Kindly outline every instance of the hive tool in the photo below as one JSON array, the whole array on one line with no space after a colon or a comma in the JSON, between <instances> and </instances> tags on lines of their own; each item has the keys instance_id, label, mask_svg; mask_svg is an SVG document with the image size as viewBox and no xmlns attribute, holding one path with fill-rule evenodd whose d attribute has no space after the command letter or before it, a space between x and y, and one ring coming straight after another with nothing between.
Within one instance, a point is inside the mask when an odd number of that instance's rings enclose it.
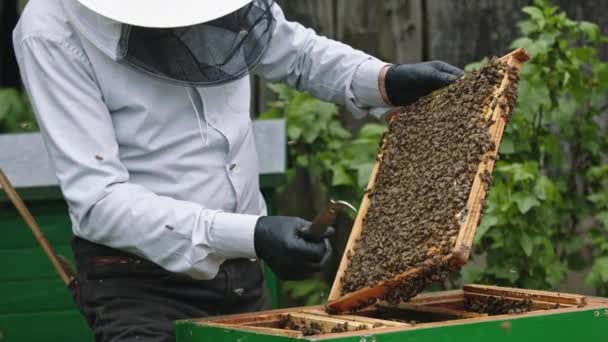
<instances>
[{"instance_id":1,"label":"hive tool","mask_svg":"<svg viewBox=\"0 0 608 342\"><path fill-rule=\"evenodd\" d=\"M329 227L334 223L338 213L342 210L351 210L355 213L357 213L357 209L346 201L336 201L332 199L323 211L319 213L312 223L302 229L302 234L308 238L315 241L322 241Z\"/></svg>"}]
</instances>

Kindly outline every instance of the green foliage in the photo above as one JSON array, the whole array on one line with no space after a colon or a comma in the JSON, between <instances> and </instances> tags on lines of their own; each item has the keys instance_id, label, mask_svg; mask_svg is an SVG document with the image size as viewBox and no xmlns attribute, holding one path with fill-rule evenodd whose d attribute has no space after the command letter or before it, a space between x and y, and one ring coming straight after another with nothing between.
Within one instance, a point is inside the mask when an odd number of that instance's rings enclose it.
<instances>
[{"instance_id":1,"label":"green foliage","mask_svg":"<svg viewBox=\"0 0 608 342\"><path fill-rule=\"evenodd\" d=\"M579 270L591 267L587 282L604 294L608 294L608 165L603 163L608 142L605 131L599 123L607 107L608 64L599 60L598 49L608 39L602 35L597 25L583 21L573 21L546 0L535 0L534 5L522 9L529 17L518 25L523 36L513 42L512 48L525 47L534 58L522 68L518 105L503 138L500 151L501 159L495 168L493 185L484 215L476 236L478 253L485 253L488 266L483 270L467 269L468 280L532 288L555 288L563 279L568 270ZM592 248L593 258L581 252Z\"/></svg>"},{"instance_id":2,"label":"green foliage","mask_svg":"<svg viewBox=\"0 0 608 342\"><path fill-rule=\"evenodd\" d=\"M30 132L37 131L38 127L31 108L26 96L14 89L8 88L0 89L0 134L5 133Z\"/></svg>"},{"instance_id":3,"label":"green foliage","mask_svg":"<svg viewBox=\"0 0 608 342\"><path fill-rule=\"evenodd\" d=\"M289 306L308 306L319 305L326 302L329 289L327 282L322 279L311 279L300 281L287 281L282 284L283 295L289 297Z\"/></svg>"},{"instance_id":4,"label":"green foliage","mask_svg":"<svg viewBox=\"0 0 608 342\"><path fill-rule=\"evenodd\" d=\"M586 175L586 180L593 184L594 188L587 197L587 200L592 203L594 209L592 213L594 220L594 224L589 231L592 248L592 255L594 259L591 270L587 277L586 282L590 285L594 286L599 289L600 295L608 296L608 165L602 165L590 168Z\"/></svg>"},{"instance_id":5,"label":"green foliage","mask_svg":"<svg viewBox=\"0 0 608 342\"><path fill-rule=\"evenodd\" d=\"M260 119L285 118L287 122L287 133L289 141L289 165L288 174L291 182L298 170L306 170L309 177L310 187L321 199L318 204L325 205L329 197L347 201L357 206L362 197L374 164L380 140L385 130L385 125L369 124L362 127L356 136L347 131L338 119L338 109L336 105L323 102L305 93L299 92L284 85L270 85L269 87L277 94L278 100L270 104L270 109L261 115ZM290 306L312 305L324 303L329 287L326 280L320 277L303 281L282 283L283 303Z\"/></svg>"},{"instance_id":6,"label":"green foliage","mask_svg":"<svg viewBox=\"0 0 608 342\"><path fill-rule=\"evenodd\" d=\"M261 119L277 118L284 117L287 122L287 133L289 141L290 170L288 174L293 177L297 168L308 170L314 185L322 187L328 192L330 197L335 197L355 203L359 202L372 170L377 152L379 141L385 129L384 125L374 124L368 124L361 128L356 138L346 130L338 119L338 108L335 104L326 103L312 97L306 93L300 92L283 85L270 85L269 87L276 93L279 99L271 104L270 110L260 116Z\"/></svg>"}]
</instances>

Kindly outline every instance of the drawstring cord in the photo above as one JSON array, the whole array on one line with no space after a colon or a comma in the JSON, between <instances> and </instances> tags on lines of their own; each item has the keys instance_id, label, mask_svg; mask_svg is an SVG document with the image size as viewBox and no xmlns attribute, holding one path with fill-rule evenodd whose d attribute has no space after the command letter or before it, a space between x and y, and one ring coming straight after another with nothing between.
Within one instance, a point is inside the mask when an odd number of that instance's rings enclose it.
<instances>
[{"instance_id":1,"label":"drawstring cord","mask_svg":"<svg viewBox=\"0 0 608 342\"><path fill-rule=\"evenodd\" d=\"M201 121L201 116L197 107L194 100L191 91L198 92L196 88L187 88L186 91L190 100L192 106L195 112L196 117L200 135L203 142L205 146L209 146L209 123L205 113L203 110L203 119L206 125L204 134Z\"/></svg>"}]
</instances>

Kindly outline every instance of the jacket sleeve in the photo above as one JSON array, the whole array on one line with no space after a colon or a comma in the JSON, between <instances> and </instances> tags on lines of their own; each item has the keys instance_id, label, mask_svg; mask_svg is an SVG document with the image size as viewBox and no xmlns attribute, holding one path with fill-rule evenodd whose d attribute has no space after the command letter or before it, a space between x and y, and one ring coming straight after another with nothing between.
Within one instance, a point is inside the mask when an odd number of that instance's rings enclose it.
<instances>
[{"instance_id":1,"label":"jacket sleeve","mask_svg":"<svg viewBox=\"0 0 608 342\"><path fill-rule=\"evenodd\" d=\"M171 271L186 274L199 279L213 279L224 260L232 258L256 258L253 243L253 230L258 217L210 210L198 204L157 195L144 187L129 181L129 173L119 159L119 149L110 113L105 104L88 59L79 46L67 40L35 36L14 43L24 83L29 94L51 160L65 198L68 204L75 234L85 239L136 254L154 262Z\"/></svg>"},{"instance_id":2,"label":"jacket sleeve","mask_svg":"<svg viewBox=\"0 0 608 342\"><path fill-rule=\"evenodd\" d=\"M381 69L387 64L373 57L339 42L317 35L314 31L294 22L287 21L279 5L275 4L273 10L275 21L272 41L261 61L255 70L256 74L268 80L275 82L285 82L296 89L309 92L314 96L323 100L345 105L349 111L358 117L362 117L374 109L389 107L383 99L380 93L378 82Z\"/></svg>"}]
</instances>

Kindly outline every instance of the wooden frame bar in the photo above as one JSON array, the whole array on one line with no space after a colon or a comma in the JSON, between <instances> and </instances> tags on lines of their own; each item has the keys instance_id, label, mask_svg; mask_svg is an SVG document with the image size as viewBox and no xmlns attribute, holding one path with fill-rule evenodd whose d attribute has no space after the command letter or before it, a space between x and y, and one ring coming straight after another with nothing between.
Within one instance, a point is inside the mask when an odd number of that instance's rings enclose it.
<instances>
[{"instance_id":1,"label":"wooden frame bar","mask_svg":"<svg viewBox=\"0 0 608 342\"><path fill-rule=\"evenodd\" d=\"M506 106L488 104L484 110L484 116L493 122L489 129L490 136L496 147L493 151L488 152L483 158L478 168L467 203L466 209L458 215L462 222L452 253L442 258L443 262L460 266L468 262L476 229L479 222L486 192L486 187L481 176L492 172L508 116L506 111L511 109ZM381 298L385 294L393 287L406 279L418 276L423 271L418 268L411 269L381 283L346 294L342 294L342 280L349 263L349 257L354 254L356 244L361 235L363 227L363 220L371 204L369 196L365 195L363 199L337 272L329 297L328 310L336 313L349 311L363 307L373 299ZM529 59L527 52L521 48L499 59L518 71L522 64ZM504 91L510 86L511 80L507 71L493 95L494 98L499 98L501 103L506 101ZM382 162L382 151L381 149L367 186L368 191L374 188L376 177Z\"/></svg>"},{"instance_id":2,"label":"wooden frame bar","mask_svg":"<svg viewBox=\"0 0 608 342\"><path fill-rule=\"evenodd\" d=\"M328 314L325 310L321 309L311 309L303 311L303 312L321 316L336 317L343 318L347 320L353 320L358 322L372 324L372 326L375 324L381 324L386 327L399 326L407 327L412 326L411 324L386 320L375 318L370 318L365 316L349 315L348 314L332 315Z\"/></svg>"},{"instance_id":3,"label":"wooden frame bar","mask_svg":"<svg viewBox=\"0 0 608 342\"><path fill-rule=\"evenodd\" d=\"M547 291L533 290L528 290L493 286L479 285L465 285L463 288L465 296L470 295L480 295L502 297L516 299L526 299L534 301L557 304L569 306L583 307L587 302L586 297L581 295L577 295L551 292Z\"/></svg>"},{"instance_id":4,"label":"wooden frame bar","mask_svg":"<svg viewBox=\"0 0 608 342\"><path fill-rule=\"evenodd\" d=\"M420 305L408 303L401 303L397 305L392 305L382 304L378 306L382 308L405 310L413 311L423 313L427 313L436 314L461 318L470 318L487 317L488 315L479 313L456 309L437 306Z\"/></svg>"}]
</instances>

